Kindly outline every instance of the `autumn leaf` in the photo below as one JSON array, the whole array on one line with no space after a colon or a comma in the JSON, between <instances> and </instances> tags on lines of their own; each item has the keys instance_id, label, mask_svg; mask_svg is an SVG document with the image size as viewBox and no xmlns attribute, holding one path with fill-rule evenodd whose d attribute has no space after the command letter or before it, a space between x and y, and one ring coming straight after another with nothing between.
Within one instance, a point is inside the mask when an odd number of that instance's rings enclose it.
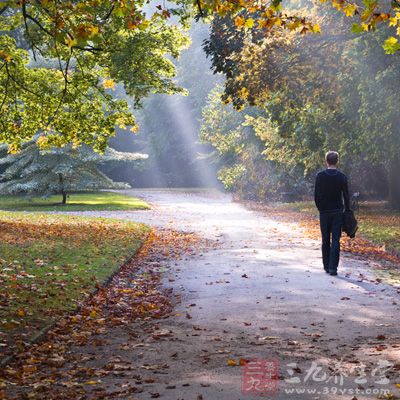
<instances>
[{"instance_id":1,"label":"autumn leaf","mask_svg":"<svg viewBox=\"0 0 400 400\"><path fill-rule=\"evenodd\" d=\"M131 129L130 127L130 132L135 133L137 133L139 128L140 127L136 124L134 125L132 125Z\"/></svg>"},{"instance_id":2,"label":"autumn leaf","mask_svg":"<svg viewBox=\"0 0 400 400\"><path fill-rule=\"evenodd\" d=\"M115 81L111 79L107 79L103 81L103 87L106 89L110 89L115 90Z\"/></svg>"},{"instance_id":3,"label":"autumn leaf","mask_svg":"<svg viewBox=\"0 0 400 400\"><path fill-rule=\"evenodd\" d=\"M344 7L343 6L343 11L347 17L353 17L355 14L357 10L357 6L353 4L349 3Z\"/></svg>"},{"instance_id":4,"label":"autumn leaf","mask_svg":"<svg viewBox=\"0 0 400 400\"><path fill-rule=\"evenodd\" d=\"M77 45L78 43L78 42L75 38L68 36L65 40L66 45L70 48L72 48L72 47Z\"/></svg>"},{"instance_id":5,"label":"autumn leaf","mask_svg":"<svg viewBox=\"0 0 400 400\"><path fill-rule=\"evenodd\" d=\"M241 16L237 16L234 21L236 26L239 27L243 27L245 24L245 18Z\"/></svg>"},{"instance_id":6,"label":"autumn leaf","mask_svg":"<svg viewBox=\"0 0 400 400\"><path fill-rule=\"evenodd\" d=\"M253 27L255 23L253 18L247 18L244 24L245 29L246 28L251 28Z\"/></svg>"},{"instance_id":7,"label":"autumn leaf","mask_svg":"<svg viewBox=\"0 0 400 400\"><path fill-rule=\"evenodd\" d=\"M389 38L385 40L383 47L383 48L387 54L393 54L400 50L400 44L398 43L398 39L394 37L389 37Z\"/></svg>"},{"instance_id":8,"label":"autumn leaf","mask_svg":"<svg viewBox=\"0 0 400 400\"><path fill-rule=\"evenodd\" d=\"M10 54L3 50L0 50L0 59L1 57L4 61L8 62L12 60L12 56Z\"/></svg>"},{"instance_id":9,"label":"autumn leaf","mask_svg":"<svg viewBox=\"0 0 400 400\"><path fill-rule=\"evenodd\" d=\"M312 27L312 32L315 33L321 33L321 28L319 24L314 24Z\"/></svg>"},{"instance_id":10,"label":"autumn leaf","mask_svg":"<svg viewBox=\"0 0 400 400\"><path fill-rule=\"evenodd\" d=\"M19 317L25 317L27 314L25 310L23 309L19 309L17 313Z\"/></svg>"}]
</instances>

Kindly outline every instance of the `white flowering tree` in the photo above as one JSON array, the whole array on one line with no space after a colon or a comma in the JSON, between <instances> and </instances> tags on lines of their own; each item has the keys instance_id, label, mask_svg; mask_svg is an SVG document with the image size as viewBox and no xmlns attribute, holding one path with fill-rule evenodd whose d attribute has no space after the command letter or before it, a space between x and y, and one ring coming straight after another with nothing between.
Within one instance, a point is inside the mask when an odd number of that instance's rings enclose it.
<instances>
[{"instance_id":1,"label":"white flowering tree","mask_svg":"<svg viewBox=\"0 0 400 400\"><path fill-rule=\"evenodd\" d=\"M98 153L85 145L75 148L71 145L59 148L52 148L48 150L41 150L37 145L38 136L34 140L22 145L21 151L15 154L8 154L8 149L6 145L0 146L0 167L3 171L0 175L0 195L12 195L47 196L59 193L62 197L62 204L66 204L68 193L72 191L85 191L101 189L123 189L131 187L126 183L113 181L98 169L99 164L109 163L130 162L138 166L148 157L147 154L119 152L108 147L103 154Z\"/></svg>"}]
</instances>

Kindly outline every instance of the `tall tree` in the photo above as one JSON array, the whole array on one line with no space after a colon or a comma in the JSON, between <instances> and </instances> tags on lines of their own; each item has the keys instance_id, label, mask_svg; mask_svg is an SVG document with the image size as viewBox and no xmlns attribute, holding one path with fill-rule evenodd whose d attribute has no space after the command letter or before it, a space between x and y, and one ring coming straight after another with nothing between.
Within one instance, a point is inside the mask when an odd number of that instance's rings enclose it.
<instances>
[{"instance_id":1,"label":"tall tree","mask_svg":"<svg viewBox=\"0 0 400 400\"><path fill-rule=\"evenodd\" d=\"M348 172L358 171L353 175L368 176L369 184L358 181L359 186L367 192L375 174L381 176L381 167L385 165L390 181L391 205L400 204L398 174L392 172L397 170L398 144L397 116L398 68L398 55L387 56L381 46L382 38L388 34L384 30L359 37L347 33L350 22L324 7L314 7L315 18L325 20L325 26L330 28L320 35L300 37L278 27L262 38L257 30L237 31L234 23L228 19L219 24L215 22L212 34L206 45L216 71L225 73L227 78L223 98L227 102L232 102L237 109L252 104L262 112L247 118L247 123L252 126L255 134L265 142L263 153L267 159L275 162L283 168L295 170L312 181L316 170L320 167L324 152L333 148L342 152L342 165Z\"/></svg>"}]
</instances>

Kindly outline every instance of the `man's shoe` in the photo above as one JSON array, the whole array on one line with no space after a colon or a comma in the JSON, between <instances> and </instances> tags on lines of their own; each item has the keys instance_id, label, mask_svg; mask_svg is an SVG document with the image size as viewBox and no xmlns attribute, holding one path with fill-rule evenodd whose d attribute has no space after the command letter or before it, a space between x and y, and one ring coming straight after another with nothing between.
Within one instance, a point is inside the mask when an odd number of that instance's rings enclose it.
<instances>
[{"instance_id":1,"label":"man's shoe","mask_svg":"<svg viewBox=\"0 0 400 400\"><path fill-rule=\"evenodd\" d=\"M324 268L324 271L328 274L329 274L329 270Z\"/></svg>"},{"instance_id":2,"label":"man's shoe","mask_svg":"<svg viewBox=\"0 0 400 400\"><path fill-rule=\"evenodd\" d=\"M335 271L331 271L328 273L332 276L337 276L337 272Z\"/></svg>"}]
</instances>

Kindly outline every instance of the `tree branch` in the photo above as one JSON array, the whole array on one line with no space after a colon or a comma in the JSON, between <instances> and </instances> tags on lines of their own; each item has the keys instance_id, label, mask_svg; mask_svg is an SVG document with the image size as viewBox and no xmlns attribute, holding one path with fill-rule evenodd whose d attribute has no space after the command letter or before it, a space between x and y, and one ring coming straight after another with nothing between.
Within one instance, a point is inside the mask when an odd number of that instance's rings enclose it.
<instances>
[{"instance_id":1,"label":"tree branch","mask_svg":"<svg viewBox=\"0 0 400 400\"><path fill-rule=\"evenodd\" d=\"M38 97L41 95L27 88L22 84L15 79L10 72L8 66L7 62L5 65L7 73L7 74L12 81L13 81L20 87L24 90Z\"/></svg>"},{"instance_id":2,"label":"tree branch","mask_svg":"<svg viewBox=\"0 0 400 400\"><path fill-rule=\"evenodd\" d=\"M26 22L26 19L28 19L35 23L40 29L50 36L53 37L52 33L46 28L35 18L29 14L27 12L26 7L26 3L24 0L22 7L22 11L25 22Z\"/></svg>"},{"instance_id":3,"label":"tree branch","mask_svg":"<svg viewBox=\"0 0 400 400\"><path fill-rule=\"evenodd\" d=\"M1 15L8 9L8 5L4 6L0 9L0 15Z\"/></svg>"}]
</instances>

